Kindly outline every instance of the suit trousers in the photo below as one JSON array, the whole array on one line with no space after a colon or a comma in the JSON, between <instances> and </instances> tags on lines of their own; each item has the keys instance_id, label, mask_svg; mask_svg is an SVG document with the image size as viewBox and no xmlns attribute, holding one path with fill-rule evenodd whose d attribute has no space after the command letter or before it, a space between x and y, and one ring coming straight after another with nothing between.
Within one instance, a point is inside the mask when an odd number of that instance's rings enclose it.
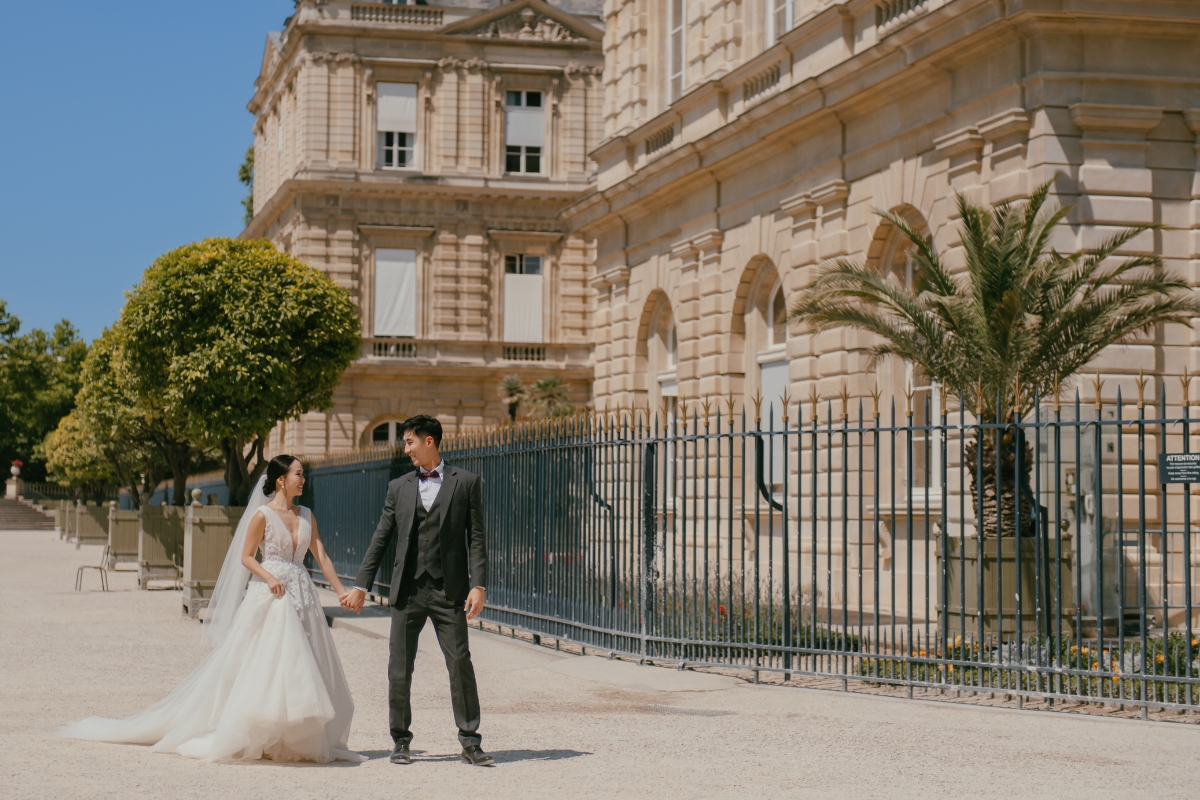
<instances>
[{"instance_id":1,"label":"suit trousers","mask_svg":"<svg viewBox=\"0 0 1200 800\"><path fill-rule=\"evenodd\" d=\"M478 734L480 711L477 686L469 649L466 613L461 604L452 603L446 596L441 579L434 579L425 572L414 580L405 581L400 590L401 602L392 607L388 677L389 681L389 720L392 737L395 743L411 742L411 684L419 636L427 620L432 621L449 673L453 713L461 746L480 745L482 737Z\"/></svg>"}]
</instances>

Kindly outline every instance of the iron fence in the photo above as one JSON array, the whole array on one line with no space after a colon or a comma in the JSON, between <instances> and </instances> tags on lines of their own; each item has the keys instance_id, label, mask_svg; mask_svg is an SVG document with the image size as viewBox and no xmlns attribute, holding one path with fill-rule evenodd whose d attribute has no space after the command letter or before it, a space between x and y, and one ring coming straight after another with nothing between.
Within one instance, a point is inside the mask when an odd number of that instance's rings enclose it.
<instances>
[{"instance_id":1,"label":"iron fence","mask_svg":"<svg viewBox=\"0 0 1200 800\"><path fill-rule=\"evenodd\" d=\"M997 692L1046 699L1100 700L1136 706L1195 710L1200 700L1200 617L1193 598L1200 562L1193 548L1191 481L1200 482L1200 463L1184 457L1162 465L1159 456L1191 454L1194 423L1186 397L1170 416L1161 386L1158 405L1141 403L1038 403L1022 422L984 423L935 391L879 409L875 399L790 404L758 414L706 406L664 420L636 412L596 415L446 438L445 460L482 475L490 561L487 620L656 662L732 667L873 683ZM376 524L388 481L412 468L399 451L383 450L325 461L309 468L308 498L339 574L352 578Z\"/></svg>"}]
</instances>

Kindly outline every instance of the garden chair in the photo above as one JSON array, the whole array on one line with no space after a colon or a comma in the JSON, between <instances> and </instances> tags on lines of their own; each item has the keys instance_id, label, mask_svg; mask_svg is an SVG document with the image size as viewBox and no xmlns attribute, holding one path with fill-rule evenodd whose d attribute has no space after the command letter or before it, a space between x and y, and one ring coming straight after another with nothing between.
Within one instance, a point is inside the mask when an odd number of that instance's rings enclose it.
<instances>
[{"instance_id":1,"label":"garden chair","mask_svg":"<svg viewBox=\"0 0 1200 800\"><path fill-rule=\"evenodd\" d=\"M106 566L109 554L107 545L104 546L101 556L100 565L81 565L77 570L75 589L77 592L82 590L82 586L83 574L85 570L94 569L99 571L100 575L102 592L109 592L107 577L107 571Z\"/></svg>"}]
</instances>

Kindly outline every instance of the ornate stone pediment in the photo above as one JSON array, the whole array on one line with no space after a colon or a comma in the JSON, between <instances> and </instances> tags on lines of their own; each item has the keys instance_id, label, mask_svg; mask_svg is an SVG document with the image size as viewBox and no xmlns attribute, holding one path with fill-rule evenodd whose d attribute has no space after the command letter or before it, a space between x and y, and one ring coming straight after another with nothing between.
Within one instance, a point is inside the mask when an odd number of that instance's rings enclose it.
<instances>
[{"instance_id":1,"label":"ornate stone pediment","mask_svg":"<svg viewBox=\"0 0 1200 800\"><path fill-rule=\"evenodd\" d=\"M555 42L586 42L599 41L603 34L583 21L539 0L527 0L523 2L508 3L492 10L461 21L444 29L443 33L484 38Z\"/></svg>"}]
</instances>

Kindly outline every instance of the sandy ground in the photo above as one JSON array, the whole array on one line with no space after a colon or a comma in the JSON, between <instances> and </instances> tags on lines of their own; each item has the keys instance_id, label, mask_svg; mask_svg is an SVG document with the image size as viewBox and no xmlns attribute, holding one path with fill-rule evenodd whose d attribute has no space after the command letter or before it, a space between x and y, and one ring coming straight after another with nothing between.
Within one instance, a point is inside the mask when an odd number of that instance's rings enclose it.
<instances>
[{"instance_id":1,"label":"sandy ground","mask_svg":"<svg viewBox=\"0 0 1200 800\"><path fill-rule=\"evenodd\" d=\"M459 762L444 665L432 637L423 640L414 681L414 765L391 765L386 720L386 642L343 626L332 629L358 707L349 746L372 757L359 765L210 764L152 752L143 747L69 741L55 737L60 724L91 714L126 717L159 700L202 659L198 624L181 616L178 591L138 591L131 573L110 574L111 593L100 593L96 573L87 574L85 592L72 591L76 566L99 561L98 546L77 551L49 532L0 532L8 556L0 587L0 797L326 798L465 797L981 797L1194 797L1200 726L977 707L748 684L735 679L566 655L472 630L472 648L482 695L484 747L498 759L494 769L471 768Z\"/></svg>"}]
</instances>

